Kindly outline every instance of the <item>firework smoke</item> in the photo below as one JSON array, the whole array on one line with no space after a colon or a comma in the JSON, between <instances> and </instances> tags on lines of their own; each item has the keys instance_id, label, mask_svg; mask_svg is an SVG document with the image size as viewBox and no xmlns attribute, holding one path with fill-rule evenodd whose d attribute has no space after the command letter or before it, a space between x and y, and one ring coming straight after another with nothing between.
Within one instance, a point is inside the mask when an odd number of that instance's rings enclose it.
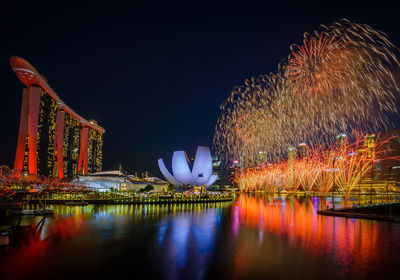
<instances>
[{"instance_id":1,"label":"firework smoke","mask_svg":"<svg viewBox=\"0 0 400 280\"><path fill-rule=\"evenodd\" d=\"M283 157L289 147L304 142L315 145L328 144L341 132L351 135L353 131L381 131L393 126L388 119L388 114L397 113L396 109L399 87L393 73L398 69L399 63L395 54L398 50L388 39L387 35L364 24L355 24L344 19L329 26L321 26L319 30L305 35L302 45L291 45L291 52L285 61L278 68L277 72L246 80L244 85L234 88L231 94L221 106L221 114L218 120L214 137L214 144L219 157L226 163L234 159L242 158L246 166L255 166L257 151L265 151L269 160L277 160Z\"/></svg>"}]
</instances>

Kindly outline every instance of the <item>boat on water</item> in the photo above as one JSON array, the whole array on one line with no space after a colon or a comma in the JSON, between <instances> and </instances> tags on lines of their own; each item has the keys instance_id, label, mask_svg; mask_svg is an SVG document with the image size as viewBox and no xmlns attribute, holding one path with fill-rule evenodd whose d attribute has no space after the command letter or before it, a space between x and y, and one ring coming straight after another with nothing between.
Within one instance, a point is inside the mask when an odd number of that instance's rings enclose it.
<instances>
[{"instance_id":1,"label":"boat on water","mask_svg":"<svg viewBox=\"0 0 400 280\"><path fill-rule=\"evenodd\" d=\"M43 216L46 215L52 215L54 214L54 210L52 209L42 209L40 210L36 210L35 215Z\"/></svg>"},{"instance_id":2,"label":"boat on water","mask_svg":"<svg viewBox=\"0 0 400 280\"><path fill-rule=\"evenodd\" d=\"M35 215L35 210L28 210L24 209L26 210L19 210L13 211L13 214L18 215Z\"/></svg>"}]
</instances>

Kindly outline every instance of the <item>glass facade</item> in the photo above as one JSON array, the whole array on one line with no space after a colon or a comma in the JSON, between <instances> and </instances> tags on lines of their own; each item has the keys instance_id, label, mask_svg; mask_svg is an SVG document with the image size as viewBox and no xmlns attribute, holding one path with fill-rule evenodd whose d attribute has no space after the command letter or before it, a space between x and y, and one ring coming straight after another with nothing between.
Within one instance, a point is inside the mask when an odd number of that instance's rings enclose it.
<instances>
[{"instance_id":1,"label":"glass facade","mask_svg":"<svg viewBox=\"0 0 400 280\"><path fill-rule=\"evenodd\" d=\"M100 172L102 169L102 155L103 137L102 133L94 129L90 128L89 127L88 138L88 171L89 173L93 173Z\"/></svg>"},{"instance_id":2,"label":"glass facade","mask_svg":"<svg viewBox=\"0 0 400 280\"><path fill-rule=\"evenodd\" d=\"M102 127L98 126L95 121L88 121L77 114L64 103L48 84L46 79L27 61L19 57L11 57L10 62L11 66L17 76L26 87L23 91L18 138L14 164L14 168L28 173L43 175L47 177L70 178L76 178L80 168L84 174L101 171L102 166L102 135L105 131Z\"/></svg>"},{"instance_id":3,"label":"glass facade","mask_svg":"<svg viewBox=\"0 0 400 280\"><path fill-rule=\"evenodd\" d=\"M56 135L57 113L60 108L58 104L45 90L41 89L40 96L40 102L38 114L37 137L37 173L49 177L54 177L77 178L78 172L78 165L80 153L82 124L79 119L65 110L63 127L62 150L62 175L60 176L57 171L61 171L58 167L56 148ZM87 155L88 157L88 173L100 172L102 168L103 133L89 126L88 131ZM29 171L29 134L26 139L22 170ZM95 121L91 121L91 124L97 125Z\"/></svg>"},{"instance_id":4,"label":"glass facade","mask_svg":"<svg viewBox=\"0 0 400 280\"><path fill-rule=\"evenodd\" d=\"M38 161L37 166L38 170L38 174L42 174L46 176L53 176L54 154L55 154L54 147L54 143L56 120L57 110L58 106L55 100L48 94L42 89L40 100L39 119L38 123L37 142L37 159Z\"/></svg>"},{"instance_id":5,"label":"glass facade","mask_svg":"<svg viewBox=\"0 0 400 280\"><path fill-rule=\"evenodd\" d=\"M64 120L64 127L63 150L63 160L64 168L63 166L64 177L71 178L76 178L78 171L78 164L80 141L80 123L78 119L66 112Z\"/></svg>"}]
</instances>

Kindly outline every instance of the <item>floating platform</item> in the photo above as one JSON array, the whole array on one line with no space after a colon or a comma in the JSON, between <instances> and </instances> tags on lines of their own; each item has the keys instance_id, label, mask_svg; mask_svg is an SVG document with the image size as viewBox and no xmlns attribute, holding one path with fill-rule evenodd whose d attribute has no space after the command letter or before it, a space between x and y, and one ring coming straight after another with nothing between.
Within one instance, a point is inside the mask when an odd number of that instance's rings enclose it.
<instances>
[{"instance_id":1,"label":"floating platform","mask_svg":"<svg viewBox=\"0 0 400 280\"><path fill-rule=\"evenodd\" d=\"M342 208L333 210L332 208L327 210L320 210L316 212L320 215L350 218L364 219L386 221L400 223L400 214L399 216L400 203L386 203L384 204L378 204L360 207L356 207Z\"/></svg>"}]
</instances>

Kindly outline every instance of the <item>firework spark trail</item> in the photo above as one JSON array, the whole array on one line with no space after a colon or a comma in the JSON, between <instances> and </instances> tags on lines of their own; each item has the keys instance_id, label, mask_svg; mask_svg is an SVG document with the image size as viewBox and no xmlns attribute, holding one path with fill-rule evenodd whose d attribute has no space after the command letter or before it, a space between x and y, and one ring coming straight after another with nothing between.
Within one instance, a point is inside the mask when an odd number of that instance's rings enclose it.
<instances>
[{"instance_id":1,"label":"firework spark trail","mask_svg":"<svg viewBox=\"0 0 400 280\"><path fill-rule=\"evenodd\" d=\"M387 156L392 150L387 146L394 137L388 138L382 142L378 137L375 144L375 149L374 156L372 156L366 144L366 139L358 133L355 141L351 143L347 141L333 144L328 147L315 146L308 149L305 155L290 162L286 161L272 164L262 167L248 168L236 173L232 179L235 185L237 185L241 191L247 192L254 191L271 191L276 190L276 188L294 191L300 190L324 193L332 191L333 183L335 183L336 190L348 196L371 170L377 158L381 163L388 160L400 160L399 156ZM335 172L335 182L333 182L333 172Z\"/></svg>"},{"instance_id":2,"label":"firework spark trail","mask_svg":"<svg viewBox=\"0 0 400 280\"><path fill-rule=\"evenodd\" d=\"M346 20L341 20L310 34L305 34L303 44L291 46L291 52L287 59L279 67L277 72L246 80L243 86L235 87L230 95L221 106L221 114L218 120L214 137L214 144L219 157L225 163L242 157L246 166L255 166L257 152L261 150L266 151L269 160L275 160L283 157L289 146L294 146L302 142L318 145L331 142L338 133L343 132L350 135L354 130L370 131L383 130L393 126L388 119L388 114L397 112L396 105L399 88L393 73L399 66L399 62L395 54L397 49L382 32L373 29L367 25L352 23Z\"/></svg>"}]
</instances>

